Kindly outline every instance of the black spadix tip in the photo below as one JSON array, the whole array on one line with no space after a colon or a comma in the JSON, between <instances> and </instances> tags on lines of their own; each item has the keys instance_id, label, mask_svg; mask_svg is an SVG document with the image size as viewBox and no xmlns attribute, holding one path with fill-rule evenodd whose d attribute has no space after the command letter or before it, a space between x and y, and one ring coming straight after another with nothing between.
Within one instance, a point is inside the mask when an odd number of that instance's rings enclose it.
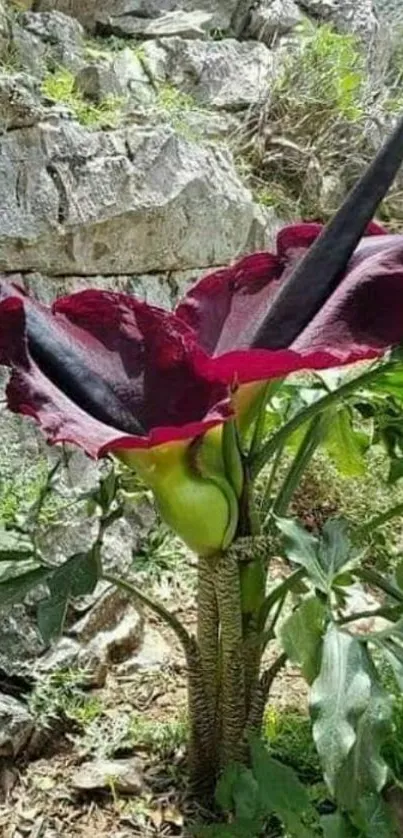
<instances>
[{"instance_id":1,"label":"black spadix tip","mask_svg":"<svg viewBox=\"0 0 403 838\"><path fill-rule=\"evenodd\" d=\"M98 420L127 434L145 436L145 430L137 419L119 400L109 384L99 375L87 366L77 350L61 335L54 335L46 319L41 316L40 312L27 305L25 309L28 344L32 357L46 376L67 396L77 405Z\"/></svg>"},{"instance_id":2,"label":"black spadix tip","mask_svg":"<svg viewBox=\"0 0 403 838\"><path fill-rule=\"evenodd\" d=\"M356 247L366 228L389 189L403 161L403 116L393 132L385 142L358 182L348 195L334 217L325 227L320 235L283 285L271 305L267 316L259 328L253 343L253 348L280 349L291 345L321 307L337 286Z\"/></svg>"}]
</instances>

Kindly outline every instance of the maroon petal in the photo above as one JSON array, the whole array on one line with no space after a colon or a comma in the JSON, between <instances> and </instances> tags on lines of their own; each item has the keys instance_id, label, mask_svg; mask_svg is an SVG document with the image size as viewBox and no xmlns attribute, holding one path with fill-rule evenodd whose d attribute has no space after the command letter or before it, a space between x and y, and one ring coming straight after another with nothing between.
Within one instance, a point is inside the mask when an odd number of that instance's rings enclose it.
<instances>
[{"instance_id":1,"label":"maroon petal","mask_svg":"<svg viewBox=\"0 0 403 838\"><path fill-rule=\"evenodd\" d=\"M226 419L231 413L227 391L224 385L211 383L202 372L195 370L195 357L200 353L194 343L193 332L173 315L139 302L129 296L96 291L85 291L57 301L52 310L37 303L15 287L3 282L0 286L0 362L11 367L12 372L7 392L9 405L12 410L33 416L39 423L51 442L73 441L95 457L119 448L146 448L174 440L194 437ZM136 432L127 432L130 423ZM86 382L91 392L85 390Z\"/></svg>"},{"instance_id":2,"label":"maroon petal","mask_svg":"<svg viewBox=\"0 0 403 838\"><path fill-rule=\"evenodd\" d=\"M325 368L376 357L389 346L403 339L403 237L389 234L378 225L372 222L351 259L343 280L312 322L289 348L278 350L250 349L254 336L279 287L293 269L296 261L318 236L322 228L320 224L305 224L291 225L280 231L277 241L277 254L261 253L248 257L231 267L206 277L197 283L177 309L176 314L194 329L201 347L209 353L210 361L201 355L200 369L206 374L230 383L242 383L279 377L298 370Z\"/></svg>"}]
</instances>

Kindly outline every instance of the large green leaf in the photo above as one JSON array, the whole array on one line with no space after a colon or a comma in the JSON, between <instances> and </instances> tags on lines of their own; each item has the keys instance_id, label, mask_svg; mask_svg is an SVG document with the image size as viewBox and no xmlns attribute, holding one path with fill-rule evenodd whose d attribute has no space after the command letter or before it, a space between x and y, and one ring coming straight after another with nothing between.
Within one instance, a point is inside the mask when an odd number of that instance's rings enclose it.
<instances>
[{"instance_id":1,"label":"large green leaf","mask_svg":"<svg viewBox=\"0 0 403 838\"><path fill-rule=\"evenodd\" d=\"M390 698L378 682L377 675L368 656L367 665L371 680L371 694L370 701L366 710L358 722L356 730L356 741L337 779L336 797L342 806L353 812L357 805L357 801L362 800L369 793L379 793L385 785L388 775L388 767L382 755L382 749L391 724L392 707ZM381 812L380 807L375 808L371 819L381 818ZM374 827L370 835L375 835ZM371 800L377 799L374 794Z\"/></svg>"},{"instance_id":2,"label":"large green leaf","mask_svg":"<svg viewBox=\"0 0 403 838\"><path fill-rule=\"evenodd\" d=\"M66 616L68 604L68 598L62 593L59 595L54 595L42 600L38 605L37 612L37 622L40 633L46 645L55 638L59 637L62 632Z\"/></svg>"},{"instance_id":3,"label":"large green leaf","mask_svg":"<svg viewBox=\"0 0 403 838\"><path fill-rule=\"evenodd\" d=\"M326 633L323 644L321 669L318 678L313 682L310 698L310 710L313 721L313 735L322 764L326 780L332 793L336 792L338 777L356 740L356 730L358 722L368 706L371 693L371 680L365 668L363 649L359 641L331 624Z\"/></svg>"},{"instance_id":4,"label":"large green leaf","mask_svg":"<svg viewBox=\"0 0 403 838\"><path fill-rule=\"evenodd\" d=\"M387 766L381 755L381 750L390 719L391 707L389 698L379 683L376 672L365 646L357 639L331 625L324 640L321 671L312 688L310 704L313 721L313 734L322 763L326 780L331 791L341 805L352 812L357 800L366 793L379 792L387 778Z\"/></svg>"},{"instance_id":5,"label":"large green leaf","mask_svg":"<svg viewBox=\"0 0 403 838\"><path fill-rule=\"evenodd\" d=\"M390 484L394 484L403 477L403 457L393 457L390 461L390 466L387 481Z\"/></svg>"},{"instance_id":6,"label":"large green leaf","mask_svg":"<svg viewBox=\"0 0 403 838\"><path fill-rule=\"evenodd\" d=\"M317 676L320 666L320 653L323 636L326 610L324 604L316 597L311 597L302 601L300 605L284 623L280 629L279 634L282 645L290 660L299 665L305 678L310 685Z\"/></svg>"},{"instance_id":7,"label":"large green leaf","mask_svg":"<svg viewBox=\"0 0 403 838\"><path fill-rule=\"evenodd\" d=\"M347 522L343 519L332 519L328 521L323 529L323 533L320 539L315 537L309 533L295 520L286 518L277 518L277 525L283 534L286 554L290 560L303 566L307 571L310 578L317 588L327 594L330 592L334 580L340 572L351 560L350 552L351 548L350 540L347 534Z\"/></svg>"},{"instance_id":8,"label":"large green leaf","mask_svg":"<svg viewBox=\"0 0 403 838\"><path fill-rule=\"evenodd\" d=\"M48 581L50 595L39 604L37 614L38 626L45 643L61 635L70 598L87 595L93 592L98 581L99 571L98 559L94 550L90 550L88 553L76 554L71 557L63 564L54 570Z\"/></svg>"},{"instance_id":9,"label":"large green leaf","mask_svg":"<svg viewBox=\"0 0 403 838\"><path fill-rule=\"evenodd\" d=\"M333 580L348 563L351 559L351 541L348 532L348 522L342 518L334 518L326 521L323 527L319 547L319 557L321 565L326 570L329 582Z\"/></svg>"},{"instance_id":10,"label":"large green leaf","mask_svg":"<svg viewBox=\"0 0 403 838\"><path fill-rule=\"evenodd\" d=\"M355 824L361 831L365 838L393 838L398 835L392 819L391 815L385 802L381 796L376 794L357 797L353 819Z\"/></svg>"},{"instance_id":11,"label":"large green leaf","mask_svg":"<svg viewBox=\"0 0 403 838\"><path fill-rule=\"evenodd\" d=\"M49 582L49 586L52 593L58 594L63 592L68 596L74 597L83 596L92 593L98 581L99 570L97 558L94 550L91 550L87 553L79 553L72 556L58 568L54 572Z\"/></svg>"},{"instance_id":12,"label":"large green leaf","mask_svg":"<svg viewBox=\"0 0 403 838\"><path fill-rule=\"evenodd\" d=\"M314 811L305 788L300 782L294 771L271 757L262 741L256 735L250 738L253 775L258 782L261 813L267 816L274 813L281 819L289 834L295 838L312 838L312 834L303 823L302 816L309 812L314 815Z\"/></svg>"},{"instance_id":13,"label":"large green leaf","mask_svg":"<svg viewBox=\"0 0 403 838\"><path fill-rule=\"evenodd\" d=\"M366 469L365 451L368 446L368 437L360 431L356 430L353 426L351 413L348 408L344 407L337 410L332 417L332 421L327 424L325 447L341 473L349 477L359 476L365 473Z\"/></svg>"},{"instance_id":14,"label":"large green leaf","mask_svg":"<svg viewBox=\"0 0 403 838\"><path fill-rule=\"evenodd\" d=\"M324 838L353 838L356 836L356 832L343 814L336 812L336 813L322 817L321 822Z\"/></svg>"},{"instance_id":15,"label":"large green leaf","mask_svg":"<svg viewBox=\"0 0 403 838\"><path fill-rule=\"evenodd\" d=\"M42 566L32 568L31 566L25 573L21 573L5 580L0 582L0 608L8 606L17 602L22 602L28 593L42 583L46 582L49 575L49 568Z\"/></svg>"},{"instance_id":16,"label":"large green leaf","mask_svg":"<svg viewBox=\"0 0 403 838\"><path fill-rule=\"evenodd\" d=\"M231 763L223 773L217 785L215 796L218 804L226 812L235 812L237 820L244 821L254 821L259 815L259 801L258 784L251 770L238 763Z\"/></svg>"},{"instance_id":17,"label":"large green leaf","mask_svg":"<svg viewBox=\"0 0 403 838\"><path fill-rule=\"evenodd\" d=\"M371 636L372 643L378 647L393 670L397 683L403 691L403 618L385 629Z\"/></svg>"}]
</instances>

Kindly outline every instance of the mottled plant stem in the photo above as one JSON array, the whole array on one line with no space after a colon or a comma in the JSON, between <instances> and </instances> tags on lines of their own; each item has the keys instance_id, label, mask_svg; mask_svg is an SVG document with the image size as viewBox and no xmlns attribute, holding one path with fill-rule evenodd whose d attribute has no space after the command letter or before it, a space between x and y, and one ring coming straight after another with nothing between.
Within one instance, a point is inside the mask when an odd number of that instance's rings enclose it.
<instances>
[{"instance_id":1,"label":"mottled plant stem","mask_svg":"<svg viewBox=\"0 0 403 838\"><path fill-rule=\"evenodd\" d=\"M217 559L200 557L198 563L197 614L197 640L204 680L209 713L211 718L211 729L215 728L217 716L218 704L219 656L219 623L217 599L214 582L214 566Z\"/></svg>"},{"instance_id":2,"label":"mottled plant stem","mask_svg":"<svg viewBox=\"0 0 403 838\"><path fill-rule=\"evenodd\" d=\"M239 564L230 551L216 561L214 577L220 625L221 668L220 701L220 763L222 767L241 757L243 734L246 714L245 681L243 651L243 639Z\"/></svg>"}]
</instances>

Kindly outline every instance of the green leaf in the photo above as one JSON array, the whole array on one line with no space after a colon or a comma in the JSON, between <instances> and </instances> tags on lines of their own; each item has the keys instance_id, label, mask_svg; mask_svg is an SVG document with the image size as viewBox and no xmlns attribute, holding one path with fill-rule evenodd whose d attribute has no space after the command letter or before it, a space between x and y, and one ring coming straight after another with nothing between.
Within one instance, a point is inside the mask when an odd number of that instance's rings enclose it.
<instances>
[{"instance_id":1,"label":"green leaf","mask_svg":"<svg viewBox=\"0 0 403 838\"><path fill-rule=\"evenodd\" d=\"M105 511L109 508L116 495L118 485L118 481L114 469L111 469L107 476L100 481L99 492L98 496L100 505Z\"/></svg>"},{"instance_id":2,"label":"green leaf","mask_svg":"<svg viewBox=\"0 0 403 838\"><path fill-rule=\"evenodd\" d=\"M352 818L356 826L362 831L366 838L392 838L397 835L391 815L385 802L380 796L376 794L362 796L356 800L356 807Z\"/></svg>"},{"instance_id":3,"label":"green leaf","mask_svg":"<svg viewBox=\"0 0 403 838\"><path fill-rule=\"evenodd\" d=\"M306 531L296 520L288 518L276 518L276 524L284 536L285 551L289 560L302 566L306 569L309 575L319 589L327 592L326 578L320 565L318 560L319 540Z\"/></svg>"},{"instance_id":4,"label":"green leaf","mask_svg":"<svg viewBox=\"0 0 403 838\"><path fill-rule=\"evenodd\" d=\"M319 557L321 565L326 569L329 580L333 580L351 559L351 542L348 533L348 522L342 518L335 518L327 520L323 527L322 534L319 546Z\"/></svg>"},{"instance_id":5,"label":"green leaf","mask_svg":"<svg viewBox=\"0 0 403 838\"><path fill-rule=\"evenodd\" d=\"M251 821L255 820L259 813L259 806L258 785L251 771L243 765L236 763L231 763L224 771L217 785L215 796L218 804L222 810L228 813L235 811L236 818L243 821Z\"/></svg>"},{"instance_id":6,"label":"green leaf","mask_svg":"<svg viewBox=\"0 0 403 838\"><path fill-rule=\"evenodd\" d=\"M282 645L290 660L301 666L303 675L309 684L317 677L320 666L320 653L324 630L325 615L326 611L323 603L316 597L311 597L302 601L300 605L283 624L279 633Z\"/></svg>"},{"instance_id":7,"label":"green leaf","mask_svg":"<svg viewBox=\"0 0 403 838\"><path fill-rule=\"evenodd\" d=\"M348 408L345 407L337 410L333 415L332 421L328 423L325 447L341 473L347 476L359 476L364 474L366 470L366 464L364 453L368 445L368 439L366 435L354 429L352 422L352 417Z\"/></svg>"},{"instance_id":8,"label":"green leaf","mask_svg":"<svg viewBox=\"0 0 403 838\"><path fill-rule=\"evenodd\" d=\"M54 571L49 582L51 593L57 595L63 593L68 597L75 597L87 595L93 592L97 584L99 573L99 568L97 558L93 549L86 553L81 553L75 554Z\"/></svg>"},{"instance_id":9,"label":"green leaf","mask_svg":"<svg viewBox=\"0 0 403 838\"><path fill-rule=\"evenodd\" d=\"M99 566L96 552L92 549L88 553L76 554L71 557L63 564L54 570L48 580L50 596L39 604L37 614L38 626L45 643L59 636L63 629L68 603L70 598L87 595L93 592L98 581L99 573Z\"/></svg>"},{"instance_id":10,"label":"green leaf","mask_svg":"<svg viewBox=\"0 0 403 838\"><path fill-rule=\"evenodd\" d=\"M353 810L357 799L364 794L380 790L386 781L387 767L381 755L381 748L390 723L391 707L389 698L379 683L376 672L365 646L357 639L331 625L326 634L323 647L321 671L311 690L310 707L313 720L313 735L322 764L326 781L332 793L344 808Z\"/></svg>"},{"instance_id":11,"label":"green leaf","mask_svg":"<svg viewBox=\"0 0 403 838\"><path fill-rule=\"evenodd\" d=\"M345 816L338 812L322 817L320 822L323 830L324 838L353 838L356 834L351 825Z\"/></svg>"},{"instance_id":12,"label":"green leaf","mask_svg":"<svg viewBox=\"0 0 403 838\"><path fill-rule=\"evenodd\" d=\"M254 825L249 822L245 824L235 822L230 825L218 824L217 825L194 827L191 833L195 838L258 838L261 834L261 823L257 821Z\"/></svg>"},{"instance_id":13,"label":"green leaf","mask_svg":"<svg viewBox=\"0 0 403 838\"><path fill-rule=\"evenodd\" d=\"M60 636L62 632L65 620L68 603L68 598L62 594L59 596L52 596L43 600L38 604L37 613L37 622L40 633L46 645L52 640Z\"/></svg>"},{"instance_id":14,"label":"green leaf","mask_svg":"<svg viewBox=\"0 0 403 838\"><path fill-rule=\"evenodd\" d=\"M347 522L343 519L331 519L325 524L321 538L317 538L308 533L296 520L284 518L278 518L276 522L278 527L283 533L285 540L285 551L289 560L302 565L307 571L316 588L327 594L330 592L333 583L342 569L351 559L350 553L351 547L350 540L347 533Z\"/></svg>"},{"instance_id":15,"label":"green leaf","mask_svg":"<svg viewBox=\"0 0 403 838\"><path fill-rule=\"evenodd\" d=\"M291 836L298 838L311 838L311 833L303 824L301 816L309 812L314 813L306 789L300 782L294 771L271 757L262 741L256 735L250 736L252 766L253 772L259 786L260 809L263 815L274 813L281 819Z\"/></svg>"},{"instance_id":16,"label":"green leaf","mask_svg":"<svg viewBox=\"0 0 403 838\"><path fill-rule=\"evenodd\" d=\"M395 570L395 580L399 588L403 590L403 561L400 561Z\"/></svg>"},{"instance_id":17,"label":"green leaf","mask_svg":"<svg viewBox=\"0 0 403 838\"><path fill-rule=\"evenodd\" d=\"M395 457L391 459L389 471L387 479L387 483L391 485L395 483L403 477L403 457Z\"/></svg>"},{"instance_id":18,"label":"green leaf","mask_svg":"<svg viewBox=\"0 0 403 838\"><path fill-rule=\"evenodd\" d=\"M42 583L46 582L49 575L49 568L41 566L36 568L31 569L26 572L0 583L0 607L8 606L14 603L23 601L26 595L33 589Z\"/></svg>"},{"instance_id":19,"label":"green leaf","mask_svg":"<svg viewBox=\"0 0 403 838\"><path fill-rule=\"evenodd\" d=\"M323 644L321 669L318 677L312 685L310 700L310 710L313 721L313 736L324 770L326 780L332 793L336 791L338 776L356 740L356 727L359 719L367 708L370 698L370 679L363 665L363 650L360 642L348 634L341 631L331 623L326 633Z\"/></svg>"}]
</instances>

